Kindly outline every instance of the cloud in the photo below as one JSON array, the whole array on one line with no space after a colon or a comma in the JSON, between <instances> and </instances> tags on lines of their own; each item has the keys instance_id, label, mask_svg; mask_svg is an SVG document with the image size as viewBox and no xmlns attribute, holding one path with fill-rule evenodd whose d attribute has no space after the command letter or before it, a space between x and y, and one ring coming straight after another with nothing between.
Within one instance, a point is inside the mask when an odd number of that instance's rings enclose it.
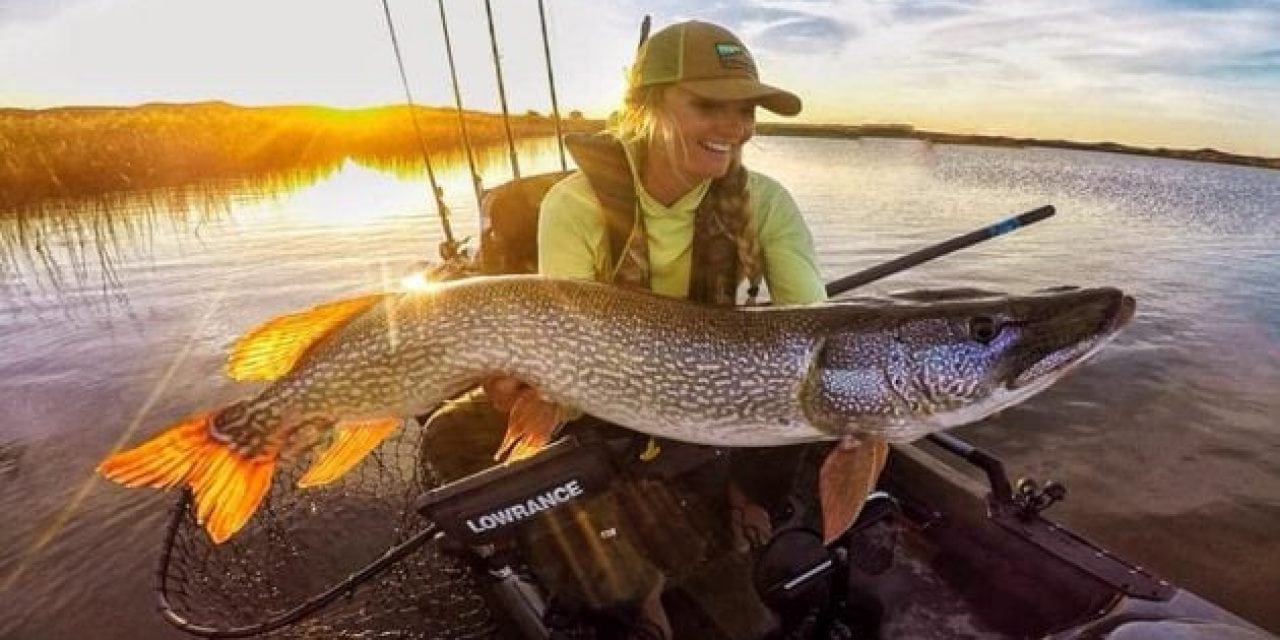
<instances>
[{"instance_id":1,"label":"cloud","mask_svg":"<svg viewBox=\"0 0 1280 640\"><path fill-rule=\"evenodd\" d=\"M947 3L948 10L904 20L895 19L899 6L878 29L866 29L861 53L874 57L881 72L902 74L904 81L936 76L938 71L962 73L966 83L1004 84L1004 80L1033 81L1065 92L1126 87L1131 91L1160 87L1197 91L1259 78L1274 80L1276 66L1275 39L1280 30L1280 8L1245 7L1207 11L1194 8L1140 9L1117 2L1091 1L1064 4L1047 0L1013 3L988 2Z\"/></svg>"},{"instance_id":2,"label":"cloud","mask_svg":"<svg viewBox=\"0 0 1280 640\"><path fill-rule=\"evenodd\" d=\"M631 3L631 8L638 14L652 14L655 19L654 29L660 29L671 23L692 19L702 20L722 25L740 36L756 53L767 52L837 51L856 34L851 24L839 17L839 4L830 0L723 0L705 5L693 5L683 0L659 0L655 2L643 1Z\"/></svg>"},{"instance_id":3,"label":"cloud","mask_svg":"<svg viewBox=\"0 0 1280 640\"><path fill-rule=\"evenodd\" d=\"M777 20L761 29L754 35L753 40L762 50L782 52L838 52L846 43L857 35L852 27L829 17L796 13Z\"/></svg>"},{"instance_id":4,"label":"cloud","mask_svg":"<svg viewBox=\"0 0 1280 640\"><path fill-rule=\"evenodd\" d=\"M976 4L976 0L903 0L893 4L891 9L893 17L897 20L908 22L933 20L961 16L971 12Z\"/></svg>"},{"instance_id":5,"label":"cloud","mask_svg":"<svg viewBox=\"0 0 1280 640\"><path fill-rule=\"evenodd\" d=\"M84 5L96 3L100 0L0 0L0 28L22 22L36 22L52 19L71 9Z\"/></svg>"}]
</instances>

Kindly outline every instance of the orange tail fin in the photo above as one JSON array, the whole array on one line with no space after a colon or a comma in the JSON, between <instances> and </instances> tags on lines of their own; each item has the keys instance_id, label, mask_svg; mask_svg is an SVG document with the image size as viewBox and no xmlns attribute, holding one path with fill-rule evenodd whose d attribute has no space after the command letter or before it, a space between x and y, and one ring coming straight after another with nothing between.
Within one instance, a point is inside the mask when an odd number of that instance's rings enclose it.
<instances>
[{"instance_id":1,"label":"orange tail fin","mask_svg":"<svg viewBox=\"0 0 1280 640\"><path fill-rule=\"evenodd\" d=\"M185 419L135 448L111 455L98 466L98 471L107 478L129 487L167 488L186 483L193 490L197 521L203 525L215 543L222 543L244 526L256 510L269 488L276 461L275 452L248 460L225 445L213 439L209 429L214 413L203 413Z\"/></svg>"}]
</instances>

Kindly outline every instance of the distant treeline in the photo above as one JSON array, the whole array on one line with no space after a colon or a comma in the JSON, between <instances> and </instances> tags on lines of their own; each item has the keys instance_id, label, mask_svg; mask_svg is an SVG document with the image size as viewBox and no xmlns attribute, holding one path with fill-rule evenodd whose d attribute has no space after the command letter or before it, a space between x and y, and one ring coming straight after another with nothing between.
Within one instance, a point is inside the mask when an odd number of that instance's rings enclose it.
<instances>
[{"instance_id":1,"label":"distant treeline","mask_svg":"<svg viewBox=\"0 0 1280 640\"><path fill-rule=\"evenodd\" d=\"M1062 140L1050 140L990 135L976 135L935 132L917 129L908 124L847 125L772 123L762 123L756 126L759 135L779 135L827 138L906 138L931 141L935 143L1007 147L1023 147L1032 146L1129 154L1228 164L1280 169L1280 158L1269 158L1228 153L1209 148L1195 149L1146 148L1111 142L1091 143Z\"/></svg>"},{"instance_id":2,"label":"distant treeline","mask_svg":"<svg viewBox=\"0 0 1280 640\"><path fill-rule=\"evenodd\" d=\"M0 109L0 212L18 212L52 201L101 196L124 191L177 187L211 180L260 179L267 176L323 171L338 166L348 157L371 162L421 163L423 146L431 154L456 154L462 147L455 111L446 108L414 107L421 143L406 105L350 110L310 106L242 107L220 102L192 104L151 104L130 108L74 107L39 110ZM506 139L501 115L468 112L466 119L468 134L475 146L497 145ZM513 136L521 138L555 135L554 122L548 117L532 113L511 117ZM562 121L566 130L595 130L601 123L576 117Z\"/></svg>"}]
</instances>

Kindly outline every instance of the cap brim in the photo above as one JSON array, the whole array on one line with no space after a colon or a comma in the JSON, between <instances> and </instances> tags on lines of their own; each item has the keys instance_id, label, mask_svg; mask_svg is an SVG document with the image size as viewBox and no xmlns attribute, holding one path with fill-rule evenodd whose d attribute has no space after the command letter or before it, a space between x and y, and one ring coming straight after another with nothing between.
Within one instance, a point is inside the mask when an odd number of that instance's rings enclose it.
<instances>
[{"instance_id":1,"label":"cap brim","mask_svg":"<svg viewBox=\"0 0 1280 640\"><path fill-rule=\"evenodd\" d=\"M779 115L790 116L798 115L802 108L802 103L799 97L794 94L749 78L718 78L714 79L679 81L678 86L700 97L713 100L746 100L754 102L760 106Z\"/></svg>"}]
</instances>

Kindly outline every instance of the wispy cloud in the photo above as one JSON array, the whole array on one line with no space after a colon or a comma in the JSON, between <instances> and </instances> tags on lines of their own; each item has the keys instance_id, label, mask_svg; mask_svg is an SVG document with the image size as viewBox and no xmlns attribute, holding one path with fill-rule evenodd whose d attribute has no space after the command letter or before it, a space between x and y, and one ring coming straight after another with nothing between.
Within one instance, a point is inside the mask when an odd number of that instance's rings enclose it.
<instances>
[{"instance_id":1,"label":"wispy cloud","mask_svg":"<svg viewBox=\"0 0 1280 640\"><path fill-rule=\"evenodd\" d=\"M46 20L54 17L74 6L88 3L95 0L0 0L0 28L13 24L23 22Z\"/></svg>"},{"instance_id":2,"label":"wispy cloud","mask_svg":"<svg viewBox=\"0 0 1280 640\"><path fill-rule=\"evenodd\" d=\"M762 49L785 55L778 66L808 93L818 117L830 118L844 106L871 119L943 121L961 115L980 128L999 130L1012 114L1019 130L1035 122L1067 121L1071 111L1079 113L1074 122L1101 132L1111 123L1164 119L1189 131L1260 122L1280 123L1272 105L1280 103L1280 2L1205 2L1162 0L1080 0L1066 4L1055 0L963 0L923 1L833 0L829 2L737 2L745 27L761 40ZM763 40L770 31L754 22L762 9L793 11L823 20L823 33L841 46L773 47ZM1081 135L1090 128L1081 126L1061 134ZM1191 143L1190 136L1173 143Z\"/></svg>"}]
</instances>

